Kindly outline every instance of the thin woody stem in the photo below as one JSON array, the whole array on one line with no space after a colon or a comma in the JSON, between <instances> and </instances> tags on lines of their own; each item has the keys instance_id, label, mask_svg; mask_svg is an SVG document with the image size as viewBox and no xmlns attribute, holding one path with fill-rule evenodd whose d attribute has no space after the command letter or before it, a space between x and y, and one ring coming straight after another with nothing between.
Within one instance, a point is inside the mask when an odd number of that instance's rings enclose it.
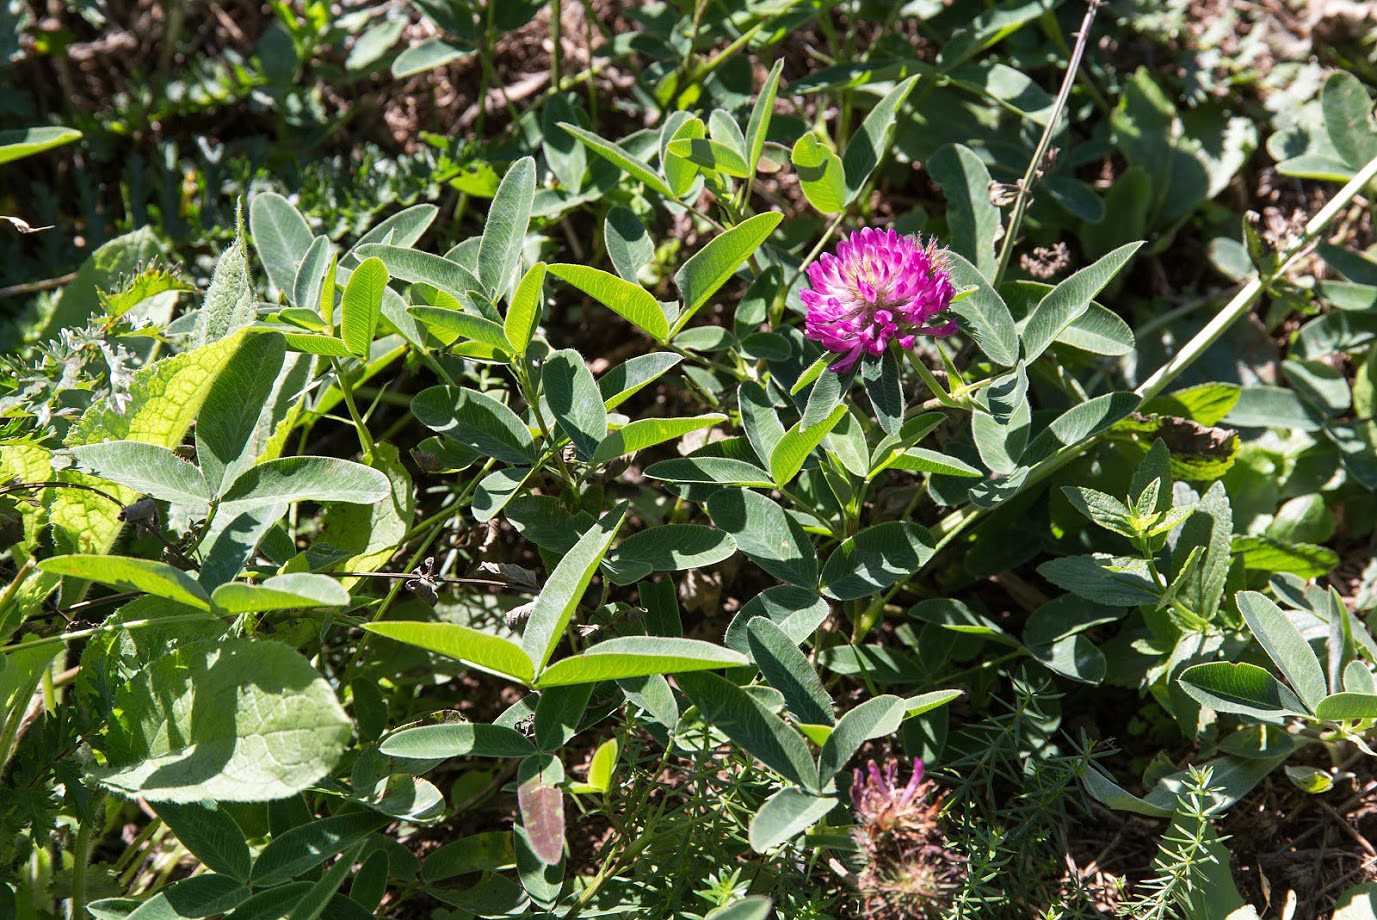
<instances>
[{"instance_id":1,"label":"thin woody stem","mask_svg":"<svg viewBox=\"0 0 1377 920\"><path fill-rule=\"evenodd\" d=\"M1000 250L995 274L991 281L997 291L1007 270L1023 218L1031 198L1031 190L1038 177L1052 138L1055 134L1065 108L1087 45L1091 27L1102 0L1089 0L1057 99L1046 126L1017 190L1017 195Z\"/></svg>"}]
</instances>

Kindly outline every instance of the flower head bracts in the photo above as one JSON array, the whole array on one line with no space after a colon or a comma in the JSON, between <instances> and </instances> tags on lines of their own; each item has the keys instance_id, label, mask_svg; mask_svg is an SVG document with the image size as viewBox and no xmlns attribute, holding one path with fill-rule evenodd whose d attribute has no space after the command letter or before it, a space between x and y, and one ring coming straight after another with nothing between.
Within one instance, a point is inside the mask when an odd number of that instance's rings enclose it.
<instances>
[{"instance_id":1,"label":"flower head bracts","mask_svg":"<svg viewBox=\"0 0 1377 920\"><path fill-rule=\"evenodd\" d=\"M912 349L919 335L946 336L957 330L956 321L942 319L956 293L934 240L922 247L918 238L866 227L839 243L835 254L826 253L806 269L811 288L800 293L806 309L805 337L842 356L831 368L840 374L849 371L864 355L880 356L893 340L903 349Z\"/></svg>"}]
</instances>

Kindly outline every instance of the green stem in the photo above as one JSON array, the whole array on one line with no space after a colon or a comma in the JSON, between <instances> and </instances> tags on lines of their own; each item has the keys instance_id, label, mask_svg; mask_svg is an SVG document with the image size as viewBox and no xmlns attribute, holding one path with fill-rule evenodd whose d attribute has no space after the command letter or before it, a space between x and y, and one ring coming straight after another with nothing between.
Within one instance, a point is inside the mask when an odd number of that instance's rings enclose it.
<instances>
[{"instance_id":1,"label":"green stem","mask_svg":"<svg viewBox=\"0 0 1377 920\"><path fill-rule=\"evenodd\" d=\"M73 866L70 920L84 920L86 913L86 878L93 840L93 821L82 821L79 825L73 852Z\"/></svg>"},{"instance_id":2,"label":"green stem","mask_svg":"<svg viewBox=\"0 0 1377 920\"><path fill-rule=\"evenodd\" d=\"M63 643L91 637L104 631L108 628L129 630L164 624L183 622L205 622L210 614L204 612L196 614L165 616L122 622L108 627L101 625L51 636L22 641L5 647L5 653ZM4 749L2 741L0 741L0 750ZM37 677L34 686L37 687Z\"/></svg>"},{"instance_id":3,"label":"green stem","mask_svg":"<svg viewBox=\"0 0 1377 920\"><path fill-rule=\"evenodd\" d=\"M357 408L352 387L347 378L342 367L337 359L331 357L331 363L336 375L336 379L341 391L342 396L357 433L365 461L371 462L375 455L375 445L364 421Z\"/></svg>"},{"instance_id":4,"label":"green stem","mask_svg":"<svg viewBox=\"0 0 1377 920\"><path fill-rule=\"evenodd\" d=\"M1090 0L1057 98L1045 128L1018 188L1015 203L999 254L996 270L991 282L996 291L1003 280L1017 239L1020 226L1030 200L1032 186L1036 180L1052 138L1056 133L1088 41L1090 29L1100 4L1100 0Z\"/></svg>"},{"instance_id":5,"label":"green stem","mask_svg":"<svg viewBox=\"0 0 1377 920\"><path fill-rule=\"evenodd\" d=\"M962 405L952 398L913 351L906 351L905 353L920 377L938 402L943 406L950 408L962 408Z\"/></svg>"}]
</instances>

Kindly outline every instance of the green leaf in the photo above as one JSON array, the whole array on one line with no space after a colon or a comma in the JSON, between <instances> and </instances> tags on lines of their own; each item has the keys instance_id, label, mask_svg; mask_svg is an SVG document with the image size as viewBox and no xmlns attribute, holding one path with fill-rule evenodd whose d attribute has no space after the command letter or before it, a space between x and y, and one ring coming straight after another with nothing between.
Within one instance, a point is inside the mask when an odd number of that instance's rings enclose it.
<instances>
[{"instance_id":1,"label":"green leaf","mask_svg":"<svg viewBox=\"0 0 1377 920\"><path fill-rule=\"evenodd\" d=\"M203 875L189 877L170 886L153 899L162 897L177 916L196 918L225 914L247 901L250 895L250 889L241 882L228 876L208 873Z\"/></svg>"},{"instance_id":2,"label":"green leaf","mask_svg":"<svg viewBox=\"0 0 1377 920\"><path fill-rule=\"evenodd\" d=\"M424 283L456 296L482 289L482 284L476 276L462 265L445 257L391 244L370 243L355 247L355 251L360 259L376 258L381 261L391 277L413 283Z\"/></svg>"},{"instance_id":3,"label":"green leaf","mask_svg":"<svg viewBox=\"0 0 1377 920\"><path fill-rule=\"evenodd\" d=\"M675 324L675 331L681 328L764 242L779 224L784 216L776 211L753 216L715 237L695 255L688 259L675 275L675 283L684 300L684 308Z\"/></svg>"},{"instance_id":4,"label":"green leaf","mask_svg":"<svg viewBox=\"0 0 1377 920\"><path fill-rule=\"evenodd\" d=\"M581 356L571 348L552 352L545 362L541 374L542 389L557 426L572 442L579 457L586 462L591 461L600 444L608 435L607 415L596 382Z\"/></svg>"},{"instance_id":5,"label":"green leaf","mask_svg":"<svg viewBox=\"0 0 1377 920\"><path fill-rule=\"evenodd\" d=\"M493 518L516 494L532 474L534 468L519 466L494 470L481 480L476 488L471 508L476 521L484 523Z\"/></svg>"},{"instance_id":6,"label":"green leaf","mask_svg":"<svg viewBox=\"0 0 1377 920\"><path fill-rule=\"evenodd\" d=\"M960 287L975 287L971 293L953 302L950 309L962 320L962 330L971 336L981 350L990 360L1003 367L1013 367L1019 362L1019 344L1016 324L1004 300L977 267L954 252L947 255L949 269L953 282Z\"/></svg>"},{"instance_id":7,"label":"green leaf","mask_svg":"<svg viewBox=\"0 0 1377 920\"><path fill-rule=\"evenodd\" d=\"M1348 662L1344 669L1342 679L1342 685L1345 691L1370 694L1377 693L1377 680L1364 662L1355 660Z\"/></svg>"},{"instance_id":8,"label":"green leaf","mask_svg":"<svg viewBox=\"0 0 1377 920\"><path fill-rule=\"evenodd\" d=\"M252 323L255 318L255 300L249 272L247 250L244 238L242 208L237 212L235 239L218 259L197 318L193 341L195 345L202 345L222 340L234 332Z\"/></svg>"},{"instance_id":9,"label":"green leaf","mask_svg":"<svg viewBox=\"0 0 1377 920\"><path fill-rule=\"evenodd\" d=\"M255 859L251 880L255 888L274 886L300 877L388 823L388 818L373 812L364 811L311 820L275 836Z\"/></svg>"},{"instance_id":10,"label":"green leaf","mask_svg":"<svg viewBox=\"0 0 1377 920\"><path fill-rule=\"evenodd\" d=\"M392 64L392 77L400 79L432 70L473 54L475 49L467 45L448 42L438 37L431 37L405 49L397 55Z\"/></svg>"},{"instance_id":11,"label":"green leaf","mask_svg":"<svg viewBox=\"0 0 1377 920\"><path fill-rule=\"evenodd\" d=\"M774 484L768 474L762 469L744 461L719 457L675 459L657 462L645 469L644 474L651 478L684 483L702 483L767 488L772 488Z\"/></svg>"},{"instance_id":12,"label":"green leaf","mask_svg":"<svg viewBox=\"0 0 1377 920\"><path fill-rule=\"evenodd\" d=\"M548 266L549 273L569 283L640 328L662 343L669 335L669 322L656 299L641 286L596 268L566 263L555 263Z\"/></svg>"},{"instance_id":13,"label":"green leaf","mask_svg":"<svg viewBox=\"0 0 1377 920\"><path fill-rule=\"evenodd\" d=\"M999 626L988 618L973 611L965 604L958 600L947 598L931 598L915 604L907 614L917 620L965 635L981 637L1016 647L1019 643Z\"/></svg>"},{"instance_id":14,"label":"green leaf","mask_svg":"<svg viewBox=\"0 0 1377 920\"><path fill-rule=\"evenodd\" d=\"M797 646L808 640L829 614L830 610L826 601L810 590L788 585L779 585L766 589L749 600L731 621L724 635L724 645L742 653L749 653L748 626L755 617L769 617Z\"/></svg>"},{"instance_id":15,"label":"green leaf","mask_svg":"<svg viewBox=\"0 0 1377 920\"><path fill-rule=\"evenodd\" d=\"M634 156L621 147L575 125L560 121L559 126L579 140L592 151L615 165L653 190L670 199L677 197L664 180L654 173L645 162Z\"/></svg>"},{"instance_id":16,"label":"green leaf","mask_svg":"<svg viewBox=\"0 0 1377 920\"><path fill-rule=\"evenodd\" d=\"M516 161L505 174L491 203L478 250L478 275L484 291L491 299L495 299L507 291L518 269L535 193L536 171L534 159L528 156Z\"/></svg>"},{"instance_id":17,"label":"green leaf","mask_svg":"<svg viewBox=\"0 0 1377 920\"><path fill-rule=\"evenodd\" d=\"M611 738L600 745L595 751L590 763L588 774L588 784L596 791L605 792L609 789L620 749L616 738Z\"/></svg>"},{"instance_id":18,"label":"green leaf","mask_svg":"<svg viewBox=\"0 0 1377 920\"><path fill-rule=\"evenodd\" d=\"M209 869L242 882L249 879L252 860L245 836L233 818L213 802L180 805L165 802L156 807L156 813L172 831L182 845Z\"/></svg>"},{"instance_id":19,"label":"green leaf","mask_svg":"<svg viewBox=\"0 0 1377 920\"><path fill-rule=\"evenodd\" d=\"M233 515L264 506L308 500L371 504L384 500L390 493L390 483L383 473L352 461L323 457L297 456L268 461L252 467L238 477L224 494L219 513Z\"/></svg>"},{"instance_id":20,"label":"green leaf","mask_svg":"<svg viewBox=\"0 0 1377 920\"><path fill-rule=\"evenodd\" d=\"M428 329L442 343L448 345L458 340L474 341L486 345L500 353L511 353L512 349L503 326L489 319L449 308L426 306L409 306L406 312Z\"/></svg>"},{"instance_id":21,"label":"green leaf","mask_svg":"<svg viewBox=\"0 0 1377 920\"><path fill-rule=\"evenodd\" d=\"M110 730L108 765L91 769L99 783L122 795L179 803L212 799L223 802L258 802L286 798L314 785L332 771L352 733L352 725L337 701L333 689L299 653L278 642L228 638L214 643L187 646L154 660L117 694L120 727Z\"/></svg>"},{"instance_id":22,"label":"green leaf","mask_svg":"<svg viewBox=\"0 0 1377 920\"><path fill-rule=\"evenodd\" d=\"M522 648L533 663L538 677L562 638L573 612L626 517L628 506L624 502L600 518L562 558L551 573L534 603L522 637Z\"/></svg>"},{"instance_id":23,"label":"green leaf","mask_svg":"<svg viewBox=\"0 0 1377 920\"><path fill-rule=\"evenodd\" d=\"M545 688L538 694L533 723L533 738L539 751L550 753L556 752L567 744L577 733L592 694L592 684L585 683L576 685Z\"/></svg>"},{"instance_id":24,"label":"green leaf","mask_svg":"<svg viewBox=\"0 0 1377 920\"><path fill-rule=\"evenodd\" d=\"M920 76L914 75L895 85L870 111L849 143L843 157L846 185L846 201L849 205L857 199L881 159L890 148L899 109L913 90Z\"/></svg>"},{"instance_id":25,"label":"green leaf","mask_svg":"<svg viewBox=\"0 0 1377 920\"><path fill-rule=\"evenodd\" d=\"M684 418L645 418L634 420L623 427L608 434L597 446L592 463L601 465L619 457L634 453L652 446L679 438L686 434L727 421L727 417L717 412Z\"/></svg>"},{"instance_id":26,"label":"green leaf","mask_svg":"<svg viewBox=\"0 0 1377 920\"><path fill-rule=\"evenodd\" d=\"M1169 817L1172 813L1171 809L1152 804L1128 792L1107 777L1097 767L1089 766L1080 777L1086 790L1093 798L1110 808L1121 811L1126 811L1154 818Z\"/></svg>"},{"instance_id":27,"label":"green leaf","mask_svg":"<svg viewBox=\"0 0 1377 920\"><path fill-rule=\"evenodd\" d=\"M777 791L762 805L751 820L749 827L749 843L755 852L764 853L801 833L828 814L837 804L837 798L814 795L795 788L787 787Z\"/></svg>"},{"instance_id":28,"label":"green leaf","mask_svg":"<svg viewBox=\"0 0 1377 920\"><path fill-rule=\"evenodd\" d=\"M698 709L703 720L721 732L762 763L808 790L817 789L817 771L803 736L772 713L753 696L734 684L714 674L699 672L679 675L676 679L681 688Z\"/></svg>"},{"instance_id":29,"label":"green leaf","mask_svg":"<svg viewBox=\"0 0 1377 920\"><path fill-rule=\"evenodd\" d=\"M394 621L363 624L367 631L441 655L459 660L490 673L528 683L534 678L534 667L524 651L514 642L455 623L438 623L414 621Z\"/></svg>"},{"instance_id":30,"label":"green leaf","mask_svg":"<svg viewBox=\"0 0 1377 920\"><path fill-rule=\"evenodd\" d=\"M942 146L926 159L924 166L941 189L948 203L946 215L950 230L949 246L964 257L971 260L984 278L993 278L996 267L994 243L1000 231L1000 210L990 202L991 177L985 163L969 148L960 144L948 144Z\"/></svg>"},{"instance_id":31,"label":"green leaf","mask_svg":"<svg viewBox=\"0 0 1377 920\"><path fill-rule=\"evenodd\" d=\"M1157 603L1161 593L1150 576L1143 560L1131 557L1115 557L1101 554L1064 557L1047 561L1038 566L1038 572L1058 587L1091 601L1112 606L1133 606Z\"/></svg>"},{"instance_id":32,"label":"green leaf","mask_svg":"<svg viewBox=\"0 0 1377 920\"><path fill-rule=\"evenodd\" d=\"M832 710L832 701L824 689L816 671L791 638L769 617L754 617L748 622L747 637L751 655L769 684L783 695L787 707L800 723L815 725L833 725L835 720Z\"/></svg>"},{"instance_id":33,"label":"green leaf","mask_svg":"<svg viewBox=\"0 0 1377 920\"><path fill-rule=\"evenodd\" d=\"M48 126L0 131L0 164L36 154L78 140L84 135L76 129L57 126Z\"/></svg>"},{"instance_id":34,"label":"green leaf","mask_svg":"<svg viewBox=\"0 0 1377 920\"><path fill-rule=\"evenodd\" d=\"M862 363L861 372L865 388L878 422L886 436L897 436L902 429L904 419L905 399L903 390L900 360L893 349L886 349L878 362L867 361Z\"/></svg>"},{"instance_id":35,"label":"green leaf","mask_svg":"<svg viewBox=\"0 0 1377 920\"><path fill-rule=\"evenodd\" d=\"M302 572L272 576L258 584L231 582L219 585L212 594L211 600L216 607L228 613L238 613L327 606L347 606L350 601L349 593L338 580L327 576Z\"/></svg>"},{"instance_id":36,"label":"green leaf","mask_svg":"<svg viewBox=\"0 0 1377 920\"><path fill-rule=\"evenodd\" d=\"M1055 342L1101 356L1119 357L1132 353L1136 347L1136 340L1131 328L1120 316L1093 302L1087 311L1072 321L1057 338Z\"/></svg>"},{"instance_id":37,"label":"green leaf","mask_svg":"<svg viewBox=\"0 0 1377 920\"><path fill-rule=\"evenodd\" d=\"M430 884L475 871L491 872L510 866L514 861L512 833L508 831L490 831L471 835L444 844L427 855L422 866L421 879Z\"/></svg>"},{"instance_id":38,"label":"green leaf","mask_svg":"<svg viewBox=\"0 0 1377 920\"><path fill-rule=\"evenodd\" d=\"M283 920L294 907L300 903L313 886L309 880L289 883L260 891L244 901L231 913L227 915L226 920Z\"/></svg>"},{"instance_id":39,"label":"green leaf","mask_svg":"<svg viewBox=\"0 0 1377 920\"><path fill-rule=\"evenodd\" d=\"M556 661L543 671L535 686L541 688L703 670L708 670L749 664L749 660L739 653L700 640L651 636L630 636L610 639L592 646L583 653Z\"/></svg>"},{"instance_id":40,"label":"green leaf","mask_svg":"<svg viewBox=\"0 0 1377 920\"><path fill-rule=\"evenodd\" d=\"M791 161L798 176L803 193L811 205L820 212L826 214L838 214L845 210L847 202L847 191L843 166L840 157L823 145L811 131L801 136L792 148Z\"/></svg>"},{"instance_id":41,"label":"green leaf","mask_svg":"<svg viewBox=\"0 0 1377 920\"><path fill-rule=\"evenodd\" d=\"M1076 486L1063 486L1062 491L1071 506L1094 523L1114 533L1133 539L1140 535L1134 520L1134 513L1122 502L1112 496L1091 488Z\"/></svg>"},{"instance_id":42,"label":"green leaf","mask_svg":"<svg viewBox=\"0 0 1377 920\"><path fill-rule=\"evenodd\" d=\"M1328 573L1339 565L1339 555L1330 548L1308 544L1286 544L1261 536L1238 536L1232 540L1232 551L1246 569L1266 573L1290 573L1304 579L1315 578Z\"/></svg>"},{"instance_id":43,"label":"green leaf","mask_svg":"<svg viewBox=\"0 0 1377 920\"><path fill-rule=\"evenodd\" d=\"M211 609L210 600L201 586L191 575L166 563L133 557L71 554L51 557L38 563L39 570L60 575L80 578L111 586L124 591L139 591L187 605L206 612Z\"/></svg>"},{"instance_id":44,"label":"green leaf","mask_svg":"<svg viewBox=\"0 0 1377 920\"><path fill-rule=\"evenodd\" d=\"M305 333L293 333L283 331L282 335L288 348L292 351L321 356L349 358L354 356L342 339L331 336Z\"/></svg>"},{"instance_id":45,"label":"green leaf","mask_svg":"<svg viewBox=\"0 0 1377 920\"><path fill-rule=\"evenodd\" d=\"M896 451L883 467L917 472L964 477L979 477L984 474L978 469L956 458L931 450L915 447L911 447L904 450Z\"/></svg>"},{"instance_id":46,"label":"green leaf","mask_svg":"<svg viewBox=\"0 0 1377 920\"><path fill-rule=\"evenodd\" d=\"M891 521L869 527L846 539L832 554L824 565L821 578L824 595L839 600L856 600L879 592L903 578L915 574L934 553L933 539L923 527L906 522Z\"/></svg>"},{"instance_id":47,"label":"green leaf","mask_svg":"<svg viewBox=\"0 0 1377 920\"><path fill-rule=\"evenodd\" d=\"M770 468L772 479L777 487L784 487L798 474L807 458L840 421L847 411L847 406L843 404L837 406L822 420L810 427L803 427L806 419L802 419L787 431L775 446L770 455Z\"/></svg>"},{"instance_id":48,"label":"green leaf","mask_svg":"<svg viewBox=\"0 0 1377 920\"><path fill-rule=\"evenodd\" d=\"M337 893L344 880L352 871L356 860L363 847L363 843L358 843L347 852L315 881L283 920L317 920L336 897L341 897Z\"/></svg>"},{"instance_id":49,"label":"green leaf","mask_svg":"<svg viewBox=\"0 0 1377 920\"><path fill-rule=\"evenodd\" d=\"M1250 716L1265 721L1275 722L1288 715L1304 715L1307 710L1291 691L1264 669L1247 663L1233 663L1220 661L1192 666L1184 670L1178 679L1185 692L1198 702L1219 712Z\"/></svg>"},{"instance_id":50,"label":"green leaf","mask_svg":"<svg viewBox=\"0 0 1377 920\"><path fill-rule=\"evenodd\" d=\"M412 400L412 412L424 425L482 454L506 463L529 465L534 461L534 445L529 429L511 409L484 393L467 388L444 386L435 386L422 391Z\"/></svg>"},{"instance_id":51,"label":"green leaf","mask_svg":"<svg viewBox=\"0 0 1377 920\"><path fill-rule=\"evenodd\" d=\"M634 357L608 371L598 379L599 390L609 411L615 408L651 382L657 379L682 361L681 356L664 352L653 352Z\"/></svg>"},{"instance_id":52,"label":"green leaf","mask_svg":"<svg viewBox=\"0 0 1377 920\"><path fill-rule=\"evenodd\" d=\"M388 272L381 260L375 257L364 260L351 274L344 291L341 303L341 337L353 354L361 358L366 358L375 335L381 312L383 296L389 280Z\"/></svg>"},{"instance_id":53,"label":"green leaf","mask_svg":"<svg viewBox=\"0 0 1377 920\"><path fill-rule=\"evenodd\" d=\"M753 449L761 461L768 464L771 453L785 434L785 429L779 418L779 410L771 403L769 395L761 384L752 380L742 381L738 389L738 402L742 426Z\"/></svg>"},{"instance_id":54,"label":"green leaf","mask_svg":"<svg viewBox=\"0 0 1377 920\"><path fill-rule=\"evenodd\" d=\"M694 189L696 180L701 173L700 168L686 158L670 151L669 146L674 141L706 138L707 131L702 119L683 111L670 113L661 128L661 168L667 182L677 199L682 199Z\"/></svg>"},{"instance_id":55,"label":"green leaf","mask_svg":"<svg viewBox=\"0 0 1377 920\"><path fill-rule=\"evenodd\" d=\"M325 275L333 257L333 247L328 237L322 234L315 237L298 266L289 292L292 304L298 309L317 311L321 302Z\"/></svg>"},{"instance_id":56,"label":"green leaf","mask_svg":"<svg viewBox=\"0 0 1377 920\"><path fill-rule=\"evenodd\" d=\"M769 897L762 895L752 895L740 899L710 912L703 920L767 920L772 911L772 902Z\"/></svg>"},{"instance_id":57,"label":"green leaf","mask_svg":"<svg viewBox=\"0 0 1377 920\"><path fill-rule=\"evenodd\" d=\"M1344 71L1338 71L1330 75L1323 86L1320 97L1326 132L1334 148L1351 169L1358 170L1373 157L1377 155L1377 126L1373 120L1373 102L1362 82L1356 76Z\"/></svg>"},{"instance_id":58,"label":"green leaf","mask_svg":"<svg viewBox=\"0 0 1377 920\"><path fill-rule=\"evenodd\" d=\"M283 387L303 386L305 382L305 367L295 376L283 375L286 347L284 340L273 333L246 337L242 346L232 355L211 386L197 416L195 431L196 457L212 495L218 496L226 485L238 478L264 451L273 426L281 421L288 409L264 412L275 391ZM288 368L297 366L297 359L293 359Z\"/></svg>"},{"instance_id":59,"label":"green leaf","mask_svg":"<svg viewBox=\"0 0 1377 920\"><path fill-rule=\"evenodd\" d=\"M715 524L734 538L738 547L771 576L807 588L815 587L818 580L817 556L811 541L801 525L773 500L756 492L740 489L722 489L709 497L706 507Z\"/></svg>"},{"instance_id":60,"label":"green leaf","mask_svg":"<svg viewBox=\"0 0 1377 920\"><path fill-rule=\"evenodd\" d=\"M402 210L381 221L368 230L340 260L340 268L351 269L357 266L362 258L357 253L362 246L387 240L391 245L404 248L411 246L421 238L433 222L439 211L437 206L430 204L417 204Z\"/></svg>"},{"instance_id":61,"label":"green leaf","mask_svg":"<svg viewBox=\"0 0 1377 920\"><path fill-rule=\"evenodd\" d=\"M768 135L768 131L774 108L778 88L784 62L782 58L775 62L752 108L746 132L746 145L748 156L748 173L754 176Z\"/></svg>"},{"instance_id":62,"label":"green leaf","mask_svg":"<svg viewBox=\"0 0 1377 920\"><path fill-rule=\"evenodd\" d=\"M737 546L730 534L718 529L696 524L666 524L645 529L626 538L607 559L611 580L618 584L630 584L653 572L673 571L710 566L727 559L736 552Z\"/></svg>"},{"instance_id":63,"label":"green leaf","mask_svg":"<svg viewBox=\"0 0 1377 920\"><path fill-rule=\"evenodd\" d=\"M506 339L515 354L523 356L541 319L543 309L543 288L547 265L543 262L537 262L523 275L511 297L503 328Z\"/></svg>"},{"instance_id":64,"label":"green leaf","mask_svg":"<svg viewBox=\"0 0 1377 920\"><path fill-rule=\"evenodd\" d=\"M1295 625L1278 606L1265 596L1255 591L1241 591L1236 596L1237 605L1253 635L1290 683L1305 704L1313 709L1326 696L1327 687L1323 669L1314 651Z\"/></svg>"},{"instance_id":65,"label":"green leaf","mask_svg":"<svg viewBox=\"0 0 1377 920\"><path fill-rule=\"evenodd\" d=\"M1030 363L1038 357L1059 337L1069 324L1088 310L1093 299L1119 272L1143 244L1140 240L1119 247L1087 267L1080 270L1057 285L1039 301L1028 318L1022 337L1025 360Z\"/></svg>"},{"instance_id":66,"label":"green leaf","mask_svg":"<svg viewBox=\"0 0 1377 920\"><path fill-rule=\"evenodd\" d=\"M379 746L380 752L389 756L428 760L443 760L460 757L486 757L503 758L527 756L536 752L534 745L521 733L505 726L479 723L448 723L403 729L385 738Z\"/></svg>"},{"instance_id":67,"label":"green leaf","mask_svg":"<svg viewBox=\"0 0 1377 920\"><path fill-rule=\"evenodd\" d=\"M618 205L609 210L604 223L604 240L611 260L619 276L630 282L636 282L639 270L654 259L655 248L640 218L625 205Z\"/></svg>"},{"instance_id":68,"label":"green leaf","mask_svg":"<svg viewBox=\"0 0 1377 920\"><path fill-rule=\"evenodd\" d=\"M305 219L291 202L275 192L266 191L255 194L250 201L250 228L255 250L263 264L271 284L281 292L289 294L293 291L296 269L315 239Z\"/></svg>"},{"instance_id":69,"label":"green leaf","mask_svg":"<svg viewBox=\"0 0 1377 920\"><path fill-rule=\"evenodd\" d=\"M707 138L682 138L670 141L665 150L671 155L681 157L702 168L712 170L738 178L747 178L751 175L748 164L742 154L723 143Z\"/></svg>"},{"instance_id":70,"label":"green leaf","mask_svg":"<svg viewBox=\"0 0 1377 920\"><path fill-rule=\"evenodd\" d=\"M933 691L908 698L905 702L905 711L904 718L911 718L939 708L961 697L965 692L957 689Z\"/></svg>"},{"instance_id":71,"label":"green leaf","mask_svg":"<svg viewBox=\"0 0 1377 920\"><path fill-rule=\"evenodd\" d=\"M1377 693L1340 692L1324 697L1314 707L1315 717L1327 721L1362 720L1377 719Z\"/></svg>"},{"instance_id":72,"label":"green leaf","mask_svg":"<svg viewBox=\"0 0 1377 920\"><path fill-rule=\"evenodd\" d=\"M560 128L560 122L571 122L582 119L582 114L576 107L575 96L571 94L557 94L546 100L541 113L541 146L546 162L564 190L573 193L580 192L588 171L586 147Z\"/></svg>"},{"instance_id":73,"label":"green leaf","mask_svg":"<svg viewBox=\"0 0 1377 920\"><path fill-rule=\"evenodd\" d=\"M203 508L213 495L200 469L179 457L169 449L135 441L108 441L103 443L79 446L70 449L82 469L156 499Z\"/></svg>"},{"instance_id":74,"label":"green leaf","mask_svg":"<svg viewBox=\"0 0 1377 920\"><path fill-rule=\"evenodd\" d=\"M863 702L847 713L836 723L836 727L824 743L819 755L819 777L824 781L840 772L864 742L874 739L895 734L910 704L902 698L891 695L881 695Z\"/></svg>"}]
</instances>

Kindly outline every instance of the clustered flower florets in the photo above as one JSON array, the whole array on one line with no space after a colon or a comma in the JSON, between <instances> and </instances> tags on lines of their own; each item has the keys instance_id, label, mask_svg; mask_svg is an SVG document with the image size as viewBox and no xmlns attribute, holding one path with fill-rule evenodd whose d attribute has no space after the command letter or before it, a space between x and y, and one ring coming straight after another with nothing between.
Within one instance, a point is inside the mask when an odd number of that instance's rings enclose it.
<instances>
[{"instance_id":1,"label":"clustered flower florets","mask_svg":"<svg viewBox=\"0 0 1377 920\"><path fill-rule=\"evenodd\" d=\"M851 370L864 355L880 356L893 341L905 350L913 348L918 335L946 336L957 330L956 321L942 319L956 293L934 240L923 246L916 237L865 227L837 245L836 254L824 254L806 270L812 288L800 293L806 309L805 337L842 356L831 368L840 374Z\"/></svg>"},{"instance_id":2,"label":"clustered flower florets","mask_svg":"<svg viewBox=\"0 0 1377 920\"><path fill-rule=\"evenodd\" d=\"M853 835L858 847L861 866L856 878L865 916L875 920L921 920L942 915L963 873L961 857L949 851L939 825L943 803L934 783L925 780L922 761L915 762L911 779L904 785L897 784L898 762L890 760L882 771L872 759L865 770L855 769L851 791L857 825Z\"/></svg>"}]
</instances>

